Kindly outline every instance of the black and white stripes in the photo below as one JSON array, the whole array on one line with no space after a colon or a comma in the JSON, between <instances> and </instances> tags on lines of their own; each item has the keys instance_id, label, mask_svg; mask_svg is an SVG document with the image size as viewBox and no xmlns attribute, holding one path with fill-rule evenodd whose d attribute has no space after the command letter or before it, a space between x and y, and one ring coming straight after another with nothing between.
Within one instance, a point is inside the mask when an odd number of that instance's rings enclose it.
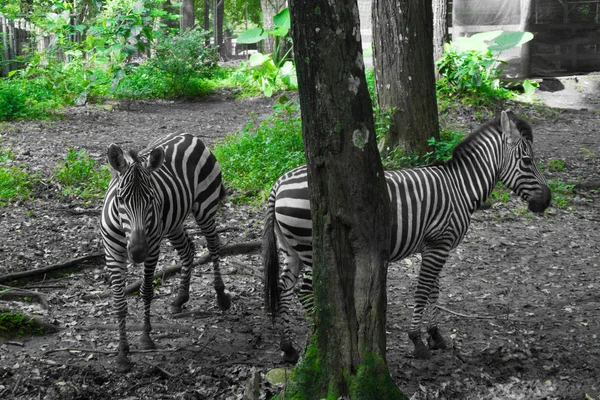
<instances>
[{"instance_id":1,"label":"black and white stripes","mask_svg":"<svg viewBox=\"0 0 600 400\"><path fill-rule=\"evenodd\" d=\"M126 154L114 143L108 149L108 160L114 171L105 198L102 215L101 228L107 266L110 271L115 309L119 326L119 353L117 361L121 369L126 370L131 366L127 356L129 348L125 331L125 319L127 311L126 299L124 295L126 266L128 258L135 263L144 263L144 276L141 292L144 302L144 328L141 338L142 348L153 348L154 344L150 337L150 304L153 296L152 279L158 259L162 240L167 237L175 248L182 261L181 280L176 297L172 303L172 310L180 313L182 305L189 300L189 287L194 254L193 243L184 229L184 221L191 211L207 241L207 246L213 260L214 286L217 293L217 303L222 310L230 307L230 296L226 293L219 269L219 238L216 232L215 216L219 202L224 194L219 164L208 148L197 138L189 134L173 135L153 142L140 152L131 151Z\"/></svg>"},{"instance_id":2,"label":"black and white stripes","mask_svg":"<svg viewBox=\"0 0 600 400\"><path fill-rule=\"evenodd\" d=\"M390 246L390 261L396 261L415 253L422 253L422 263L414 296L415 305L409 335L415 346L415 357L429 358L429 351L421 338L420 326L426 305L430 304L429 349L444 348L445 343L437 328L435 304L439 293L439 274L450 253L462 240L468 229L472 213L483 204L499 180L529 203L530 211L541 212L550 205L550 190L533 157L531 128L525 122L517 118L509 111L504 111L499 120L490 122L470 135L454 149L452 159L442 164L399 171L386 171L386 178L392 209L392 234ZM269 197L263 242L264 249L266 305L269 311L278 315L283 326L281 346L286 361L295 361L298 355L291 342L289 326L289 305L293 297L293 289L302 271L304 284L300 292L302 297L311 291L312 259L312 229L306 167L301 166L283 175L274 185ZM277 244L285 258L283 271L279 272L279 260L277 256ZM310 308L310 301L304 304Z\"/></svg>"}]
</instances>

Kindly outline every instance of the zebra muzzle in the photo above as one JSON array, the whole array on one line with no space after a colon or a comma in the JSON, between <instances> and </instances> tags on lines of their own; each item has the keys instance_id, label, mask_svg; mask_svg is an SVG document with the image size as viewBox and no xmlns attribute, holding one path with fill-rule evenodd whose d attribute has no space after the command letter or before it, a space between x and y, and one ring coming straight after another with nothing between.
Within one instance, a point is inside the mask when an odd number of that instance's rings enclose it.
<instances>
[{"instance_id":1,"label":"zebra muzzle","mask_svg":"<svg viewBox=\"0 0 600 400\"><path fill-rule=\"evenodd\" d=\"M147 241L143 238L135 238L133 235L127 247L129 256L134 263L141 263L145 261L148 255L148 246Z\"/></svg>"},{"instance_id":2,"label":"zebra muzzle","mask_svg":"<svg viewBox=\"0 0 600 400\"><path fill-rule=\"evenodd\" d=\"M533 212L539 213L543 212L547 208L548 208L551 202L551 192L548 186L543 186L538 194L534 196L529 200L528 205L528 209Z\"/></svg>"}]
</instances>

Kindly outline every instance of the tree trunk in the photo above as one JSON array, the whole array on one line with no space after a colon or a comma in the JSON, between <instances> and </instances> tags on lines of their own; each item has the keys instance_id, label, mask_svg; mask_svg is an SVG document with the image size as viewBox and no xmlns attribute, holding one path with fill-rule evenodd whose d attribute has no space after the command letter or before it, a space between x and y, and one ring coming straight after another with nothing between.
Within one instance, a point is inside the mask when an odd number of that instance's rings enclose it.
<instances>
[{"instance_id":1,"label":"tree trunk","mask_svg":"<svg viewBox=\"0 0 600 400\"><path fill-rule=\"evenodd\" d=\"M424 154L429 151L428 140L432 137L439 139L439 131L433 58L432 1L422 2L418 0L374 0L372 13L374 64L378 103L382 110L393 110L391 127L383 142L382 151L387 152L396 147L400 146L406 154Z\"/></svg>"},{"instance_id":2,"label":"tree trunk","mask_svg":"<svg viewBox=\"0 0 600 400\"><path fill-rule=\"evenodd\" d=\"M447 17L447 12L448 0L433 0L432 7L433 5L433 58L435 63L443 54L444 48L444 44L449 41ZM436 79L439 79L439 74L437 68L434 68Z\"/></svg>"},{"instance_id":3,"label":"tree trunk","mask_svg":"<svg viewBox=\"0 0 600 400\"><path fill-rule=\"evenodd\" d=\"M532 7L532 0L521 0L521 7L520 30L523 31L531 31L531 27L533 18ZM520 78L527 78L530 74L530 49L531 41L526 43L522 44L521 48L520 63Z\"/></svg>"},{"instance_id":4,"label":"tree trunk","mask_svg":"<svg viewBox=\"0 0 600 400\"><path fill-rule=\"evenodd\" d=\"M268 30L272 30L274 26L273 17L281 11L286 5L286 0L261 0L261 4L263 23L263 29ZM273 53L274 49L274 38L271 34L267 38L262 41L263 51L265 53Z\"/></svg>"},{"instance_id":5,"label":"tree trunk","mask_svg":"<svg viewBox=\"0 0 600 400\"><path fill-rule=\"evenodd\" d=\"M183 0L180 9L181 18L180 21L180 31L183 33L187 29L192 29L194 25L195 21L195 17L194 0Z\"/></svg>"},{"instance_id":6,"label":"tree trunk","mask_svg":"<svg viewBox=\"0 0 600 400\"><path fill-rule=\"evenodd\" d=\"M204 7L203 24L203 28L205 32L210 32L210 19L211 1L209 0L204 0ZM207 48L210 44L210 39L208 35L207 34L205 41L205 45Z\"/></svg>"},{"instance_id":7,"label":"tree trunk","mask_svg":"<svg viewBox=\"0 0 600 400\"><path fill-rule=\"evenodd\" d=\"M313 246L314 332L306 353L295 370L286 397L315 398L347 396L354 398L374 398L397 399L403 396L390 378L385 359L386 343L385 329L387 264L389 249L391 211L381 162L376 145L372 107L365 79L357 4L355 0L343 2L293 0L290 5L307 164L313 226Z\"/></svg>"}]
</instances>

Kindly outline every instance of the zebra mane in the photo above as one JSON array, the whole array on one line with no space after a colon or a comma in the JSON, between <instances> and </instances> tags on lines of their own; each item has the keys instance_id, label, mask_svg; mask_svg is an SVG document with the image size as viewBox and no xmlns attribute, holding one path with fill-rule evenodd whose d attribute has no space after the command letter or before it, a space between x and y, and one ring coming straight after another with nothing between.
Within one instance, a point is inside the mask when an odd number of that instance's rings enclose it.
<instances>
[{"instance_id":1,"label":"zebra mane","mask_svg":"<svg viewBox=\"0 0 600 400\"><path fill-rule=\"evenodd\" d=\"M128 154L131 159L133 163L141 163L143 160L140 158L139 153L137 150L131 149L128 152Z\"/></svg>"},{"instance_id":2,"label":"zebra mane","mask_svg":"<svg viewBox=\"0 0 600 400\"><path fill-rule=\"evenodd\" d=\"M498 135L502 135L502 129L499 117L494 119L481 126L476 130L464 138L460 143L456 145L452 152L452 158L459 157L466 152L468 152L470 147L474 144L476 144L480 137L484 135L484 133L493 133ZM525 139L531 143L533 142L533 135L531 127L525 120L516 117L513 121L524 139Z\"/></svg>"}]
</instances>

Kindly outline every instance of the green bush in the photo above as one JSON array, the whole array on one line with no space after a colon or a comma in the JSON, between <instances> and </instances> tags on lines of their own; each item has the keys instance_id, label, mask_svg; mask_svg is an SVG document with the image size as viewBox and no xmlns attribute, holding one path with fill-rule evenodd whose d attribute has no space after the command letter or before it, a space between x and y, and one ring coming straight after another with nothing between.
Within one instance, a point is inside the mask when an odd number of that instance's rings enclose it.
<instances>
[{"instance_id":1,"label":"green bush","mask_svg":"<svg viewBox=\"0 0 600 400\"><path fill-rule=\"evenodd\" d=\"M27 97L23 89L6 81L2 81L2 85L0 85L0 120L13 120L22 118L27 116Z\"/></svg>"},{"instance_id":2,"label":"green bush","mask_svg":"<svg viewBox=\"0 0 600 400\"><path fill-rule=\"evenodd\" d=\"M55 178L62 186L62 192L64 196L78 196L86 200L102 198L106 191L111 178L110 169L105 165L100 165L93 159L89 157L88 153L84 150L75 150L71 148L67 154L65 162L61 162L55 169Z\"/></svg>"},{"instance_id":3,"label":"green bush","mask_svg":"<svg viewBox=\"0 0 600 400\"><path fill-rule=\"evenodd\" d=\"M287 102L283 104L278 104L272 116L258 124L254 121L249 122L239 133L230 135L217 144L213 151L222 168L225 182L242 192L250 192L249 197L254 197L262 192L263 196L267 195L274 182L284 173L305 162L301 123L297 103Z\"/></svg>"},{"instance_id":4,"label":"green bush","mask_svg":"<svg viewBox=\"0 0 600 400\"><path fill-rule=\"evenodd\" d=\"M192 78L210 78L217 67L218 58L215 50L204 45L208 33L196 29L192 29L178 35L167 35L160 37L154 48L155 52L155 56L149 60L150 65L163 73L169 84L168 93L176 96L197 94L188 89L188 84Z\"/></svg>"}]
</instances>

